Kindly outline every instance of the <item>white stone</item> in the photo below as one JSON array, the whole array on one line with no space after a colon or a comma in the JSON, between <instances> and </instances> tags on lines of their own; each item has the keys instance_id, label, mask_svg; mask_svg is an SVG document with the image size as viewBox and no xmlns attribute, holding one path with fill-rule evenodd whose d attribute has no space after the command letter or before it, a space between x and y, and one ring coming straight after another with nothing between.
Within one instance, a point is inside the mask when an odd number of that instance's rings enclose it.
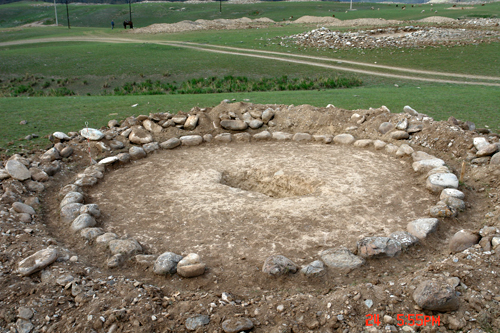
<instances>
[{"instance_id":1,"label":"white stone","mask_svg":"<svg viewBox=\"0 0 500 333\"><path fill-rule=\"evenodd\" d=\"M407 226L407 231L414 236L420 239L425 239L428 235L436 230L439 222L439 220L435 218L424 218L422 219L418 219L410 222Z\"/></svg>"},{"instance_id":2,"label":"white stone","mask_svg":"<svg viewBox=\"0 0 500 333\"><path fill-rule=\"evenodd\" d=\"M85 128L81 130L80 131L80 136L81 134L84 138L95 141L97 140L101 140L104 136L104 134L100 131L96 129L90 128Z\"/></svg>"},{"instance_id":3,"label":"white stone","mask_svg":"<svg viewBox=\"0 0 500 333\"><path fill-rule=\"evenodd\" d=\"M70 140L71 138L69 136L62 132L55 132L54 131L53 136L56 138L60 140Z\"/></svg>"},{"instance_id":4,"label":"white stone","mask_svg":"<svg viewBox=\"0 0 500 333\"><path fill-rule=\"evenodd\" d=\"M199 135L187 135L189 136L184 136L180 137L180 142L181 140L182 145L189 146L194 146L199 145L203 142L203 138Z\"/></svg>"},{"instance_id":5,"label":"white stone","mask_svg":"<svg viewBox=\"0 0 500 333\"><path fill-rule=\"evenodd\" d=\"M414 171L424 173L422 172L427 172L435 168L446 165L445 164L445 163L442 159L434 158L432 159L426 159L417 161L412 164Z\"/></svg>"},{"instance_id":6,"label":"white stone","mask_svg":"<svg viewBox=\"0 0 500 333\"><path fill-rule=\"evenodd\" d=\"M483 148L489 145L490 144L487 140L486 138L482 137L476 137L474 138L473 139L473 143L476 149L479 151Z\"/></svg>"},{"instance_id":7,"label":"white stone","mask_svg":"<svg viewBox=\"0 0 500 333\"><path fill-rule=\"evenodd\" d=\"M6 172L13 178L17 180L23 181L31 178L31 172L27 169L25 165L20 162L16 160L10 160L6 162L5 168Z\"/></svg>"},{"instance_id":8,"label":"white stone","mask_svg":"<svg viewBox=\"0 0 500 333\"><path fill-rule=\"evenodd\" d=\"M439 174L434 174L429 176L428 181L433 185L442 186L440 187L447 188L458 188L459 183L458 179L455 174L451 173L437 173Z\"/></svg>"},{"instance_id":9,"label":"white stone","mask_svg":"<svg viewBox=\"0 0 500 333\"><path fill-rule=\"evenodd\" d=\"M452 197L463 200L465 198L465 194L457 189L447 188L442 191L440 196L440 200L444 200L449 197Z\"/></svg>"},{"instance_id":10,"label":"white stone","mask_svg":"<svg viewBox=\"0 0 500 333\"><path fill-rule=\"evenodd\" d=\"M111 156L106 158L105 158L100 161L99 160L99 164L105 165L114 163L115 162L119 160L120 159L116 156Z\"/></svg>"}]
</instances>

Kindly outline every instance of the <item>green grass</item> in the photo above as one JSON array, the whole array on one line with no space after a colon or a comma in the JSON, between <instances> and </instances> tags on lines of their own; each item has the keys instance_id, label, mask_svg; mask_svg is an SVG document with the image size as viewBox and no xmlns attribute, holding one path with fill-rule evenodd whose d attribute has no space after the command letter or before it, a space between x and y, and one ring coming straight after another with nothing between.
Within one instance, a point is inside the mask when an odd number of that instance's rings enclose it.
<instances>
[{"instance_id":1,"label":"green grass","mask_svg":"<svg viewBox=\"0 0 500 333\"><path fill-rule=\"evenodd\" d=\"M119 96L76 96L70 97L4 98L0 99L0 132L3 134L0 139L0 146L15 152L34 144L42 147L49 142L43 137L55 131L77 131L84 127L85 122L89 122L89 126L97 128L105 126L110 119L122 119L131 115L148 114L152 112L168 112L189 111L193 106L208 107L217 105L224 99L235 99L240 102L248 98L251 103L292 104L296 105L307 104L321 107L330 104L347 109L361 109L376 108L385 105L394 113L402 112L404 106L409 105L418 111L429 115L438 120L445 120L452 115L458 119L474 121L479 128L487 125L497 132L500 128L500 119L498 115L500 88L451 85L435 85L426 87L404 86L397 88L393 86L367 87L335 90L281 92L263 92L187 95ZM32 133L42 136L32 142L19 140ZM21 120L28 120L28 125L18 125ZM140 104L134 108L130 107L136 103Z\"/></svg>"}]
</instances>

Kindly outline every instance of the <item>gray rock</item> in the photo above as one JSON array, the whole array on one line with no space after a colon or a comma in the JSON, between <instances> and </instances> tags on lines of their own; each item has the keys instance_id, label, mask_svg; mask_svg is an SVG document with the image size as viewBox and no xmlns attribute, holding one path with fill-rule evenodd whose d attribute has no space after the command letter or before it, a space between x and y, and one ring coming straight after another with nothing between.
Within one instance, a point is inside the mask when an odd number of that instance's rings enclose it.
<instances>
[{"instance_id":1,"label":"gray rock","mask_svg":"<svg viewBox=\"0 0 500 333\"><path fill-rule=\"evenodd\" d=\"M95 141L100 140L104 137L104 133L96 129L90 128L85 128L81 130L80 131L80 135L87 139Z\"/></svg>"},{"instance_id":2,"label":"gray rock","mask_svg":"<svg viewBox=\"0 0 500 333\"><path fill-rule=\"evenodd\" d=\"M358 254L362 257L369 258L384 256L393 257L397 255L401 252L401 244L396 240L392 238L386 237L366 237L357 242Z\"/></svg>"},{"instance_id":3,"label":"gray rock","mask_svg":"<svg viewBox=\"0 0 500 333\"><path fill-rule=\"evenodd\" d=\"M3 168L0 168L0 180L4 180L5 179L10 178L10 174Z\"/></svg>"},{"instance_id":4,"label":"gray rock","mask_svg":"<svg viewBox=\"0 0 500 333\"><path fill-rule=\"evenodd\" d=\"M31 216L36 214L35 210L30 206L26 204L19 202L15 202L12 204L12 208L18 213L23 213L31 215Z\"/></svg>"},{"instance_id":5,"label":"gray rock","mask_svg":"<svg viewBox=\"0 0 500 333\"><path fill-rule=\"evenodd\" d=\"M251 137L250 133L244 132L240 133L237 133L232 136L235 142L250 142L251 138Z\"/></svg>"},{"instance_id":6,"label":"gray rock","mask_svg":"<svg viewBox=\"0 0 500 333\"><path fill-rule=\"evenodd\" d=\"M198 124L199 119L199 115L190 115L186 120L184 124L184 130L186 130L190 131L195 129Z\"/></svg>"},{"instance_id":7,"label":"gray rock","mask_svg":"<svg viewBox=\"0 0 500 333\"><path fill-rule=\"evenodd\" d=\"M155 261L157 258L157 256L155 255L135 255L134 258L136 262L142 265L150 266L154 265Z\"/></svg>"},{"instance_id":8,"label":"gray rock","mask_svg":"<svg viewBox=\"0 0 500 333\"><path fill-rule=\"evenodd\" d=\"M164 128L153 121L149 119L147 119L143 121L142 125L146 130L154 133L158 133L162 132L163 129Z\"/></svg>"},{"instance_id":9,"label":"gray rock","mask_svg":"<svg viewBox=\"0 0 500 333\"><path fill-rule=\"evenodd\" d=\"M384 122L379 126L378 130L381 134L385 134L389 132L393 129L394 129L394 125L392 123L388 122Z\"/></svg>"},{"instance_id":10,"label":"gray rock","mask_svg":"<svg viewBox=\"0 0 500 333\"><path fill-rule=\"evenodd\" d=\"M221 143L227 143L231 142L231 134L229 133L222 133L215 136L214 140Z\"/></svg>"},{"instance_id":11,"label":"gray rock","mask_svg":"<svg viewBox=\"0 0 500 333\"><path fill-rule=\"evenodd\" d=\"M360 257L355 255L346 248L340 248L338 249L328 249L321 252L320 256L323 262L329 267L340 269L353 269L357 268L361 266L365 263L364 259Z\"/></svg>"},{"instance_id":12,"label":"gray rock","mask_svg":"<svg viewBox=\"0 0 500 333\"><path fill-rule=\"evenodd\" d=\"M79 214L80 216L80 210L83 205L80 203L72 203L66 205L61 208L60 215L61 222L66 223L71 223Z\"/></svg>"},{"instance_id":13,"label":"gray rock","mask_svg":"<svg viewBox=\"0 0 500 333\"><path fill-rule=\"evenodd\" d=\"M82 190L81 187L78 186L73 184L69 184L65 186L59 191L59 196L60 198L64 198L64 196L70 192L80 192L81 194Z\"/></svg>"},{"instance_id":14,"label":"gray rock","mask_svg":"<svg viewBox=\"0 0 500 333\"><path fill-rule=\"evenodd\" d=\"M262 117L261 118L263 122L267 124L274 116L274 110L270 108L268 108L262 113Z\"/></svg>"},{"instance_id":15,"label":"gray rock","mask_svg":"<svg viewBox=\"0 0 500 333\"><path fill-rule=\"evenodd\" d=\"M80 210L80 214L88 214L96 218L99 218L101 215L101 213L98 205L96 204L89 204L81 206Z\"/></svg>"},{"instance_id":16,"label":"gray rock","mask_svg":"<svg viewBox=\"0 0 500 333\"><path fill-rule=\"evenodd\" d=\"M84 238L90 240L92 240L98 237L99 236L104 234L104 231L100 228L85 228L80 231L80 235Z\"/></svg>"},{"instance_id":17,"label":"gray rock","mask_svg":"<svg viewBox=\"0 0 500 333\"><path fill-rule=\"evenodd\" d=\"M180 137L181 143L182 145L187 146L195 146L199 145L203 142L203 138L199 135L187 135L189 136L184 136Z\"/></svg>"},{"instance_id":18,"label":"gray rock","mask_svg":"<svg viewBox=\"0 0 500 333\"><path fill-rule=\"evenodd\" d=\"M147 154L146 152L142 147L132 146L129 150L129 154L131 159L134 160L136 160L144 158L148 155Z\"/></svg>"},{"instance_id":19,"label":"gray rock","mask_svg":"<svg viewBox=\"0 0 500 333\"><path fill-rule=\"evenodd\" d=\"M355 139L351 134L340 134L333 137L333 142L337 144L343 144L348 145L354 143Z\"/></svg>"},{"instance_id":20,"label":"gray rock","mask_svg":"<svg viewBox=\"0 0 500 333\"><path fill-rule=\"evenodd\" d=\"M401 145L396 152L396 156L400 157L408 155L411 155L414 151L414 149L407 144L401 144Z\"/></svg>"},{"instance_id":21,"label":"gray rock","mask_svg":"<svg viewBox=\"0 0 500 333\"><path fill-rule=\"evenodd\" d=\"M29 308L22 306L18 308L18 317L22 319L29 320L33 317L34 313L32 312L34 311Z\"/></svg>"},{"instance_id":22,"label":"gray rock","mask_svg":"<svg viewBox=\"0 0 500 333\"><path fill-rule=\"evenodd\" d=\"M74 185L82 187L91 186L95 185L97 183L98 179L95 177L88 175L84 175L78 179L74 182Z\"/></svg>"},{"instance_id":23,"label":"gray rock","mask_svg":"<svg viewBox=\"0 0 500 333\"><path fill-rule=\"evenodd\" d=\"M500 152L495 154L491 157L489 164L490 162L490 165L500 165Z\"/></svg>"},{"instance_id":24,"label":"gray rock","mask_svg":"<svg viewBox=\"0 0 500 333\"><path fill-rule=\"evenodd\" d=\"M409 114L413 116L418 116L419 114L418 112L409 106L404 106L403 110L404 112Z\"/></svg>"},{"instance_id":25,"label":"gray rock","mask_svg":"<svg viewBox=\"0 0 500 333\"><path fill-rule=\"evenodd\" d=\"M131 157L129 153L121 153L115 156L119 157L118 158L119 163L124 164L130 162L131 158Z\"/></svg>"},{"instance_id":26,"label":"gray rock","mask_svg":"<svg viewBox=\"0 0 500 333\"><path fill-rule=\"evenodd\" d=\"M293 134L282 132L273 132L272 134L272 138L275 140L280 141L291 140L293 136Z\"/></svg>"},{"instance_id":27,"label":"gray rock","mask_svg":"<svg viewBox=\"0 0 500 333\"><path fill-rule=\"evenodd\" d=\"M264 123L260 120L256 119L252 119L254 120L251 120L248 124L249 127L253 129L257 129L263 126Z\"/></svg>"},{"instance_id":28,"label":"gray rock","mask_svg":"<svg viewBox=\"0 0 500 333\"><path fill-rule=\"evenodd\" d=\"M253 329L254 325L252 321L251 320L247 318L240 317L238 318L234 318L226 320L222 323L222 328L225 333L238 333L244 331L248 331L252 329Z\"/></svg>"},{"instance_id":29,"label":"gray rock","mask_svg":"<svg viewBox=\"0 0 500 333\"><path fill-rule=\"evenodd\" d=\"M69 204L74 203L83 203L84 199L84 197L82 193L80 192L68 192L64 197L60 204L60 207L63 207Z\"/></svg>"},{"instance_id":30,"label":"gray rock","mask_svg":"<svg viewBox=\"0 0 500 333\"><path fill-rule=\"evenodd\" d=\"M429 214L431 217L438 218L452 217L456 216L457 212L455 209L452 209L442 201L439 201L436 205L429 208Z\"/></svg>"},{"instance_id":31,"label":"gray rock","mask_svg":"<svg viewBox=\"0 0 500 333\"><path fill-rule=\"evenodd\" d=\"M113 140L109 142L109 145L111 149L116 150L123 149L125 146L123 142L117 140Z\"/></svg>"},{"instance_id":32,"label":"gray rock","mask_svg":"<svg viewBox=\"0 0 500 333\"><path fill-rule=\"evenodd\" d=\"M187 119L187 116L185 115L178 115L180 114L173 116L171 120L176 124L179 125L184 125Z\"/></svg>"},{"instance_id":33,"label":"gray rock","mask_svg":"<svg viewBox=\"0 0 500 333\"><path fill-rule=\"evenodd\" d=\"M306 133L297 133L293 135L292 140L298 142L306 141L310 141L312 140L312 136L310 134Z\"/></svg>"},{"instance_id":34,"label":"gray rock","mask_svg":"<svg viewBox=\"0 0 500 333\"><path fill-rule=\"evenodd\" d=\"M387 144L387 143L381 140L375 140L373 143L374 148L378 150L384 149Z\"/></svg>"},{"instance_id":35,"label":"gray rock","mask_svg":"<svg viewBox=\"0 0 500 333\"><path fill-rule=\"evenodd\" d=\"M363 140L359 140L355 141L353 145L356 147L364 148L369 146L373 144L373 140L369 139L361 139Z\"/></svg>"},{"instance_id":36,"label":"gray rock","mask_svg":"<svg viewBox=\"0 0 500 333\"><path fill-rule=\"evenodd\" d=\"M454 235L450 240L449 244L450 252L455 253L460 252L475 245L475 244L479 243L480 237L477 233L471 230L463 230L463 229L454 234Z\"/></svg>"},{"instance_id":37,"label":"gray rock","mask_svg":"<svg viewBox=\"0 0 500 333\"><path fill-rule=\"evenodd\" d=\"M408 222L407 229L410 234L420 239L424 239L431 233L436 231L439 221L437 218L423 218Z\"/></svg>"},{"instance_id":38,"label":"gray rock","mask_svg":"<svg viewBox=\"0 0 500 333\"><path fill-rule=\"evenodd\" d=\"M46 267L56 261L58 254L56 249L52 248L48 248L39 251L28 257L19 262L18 267L18 272L23 276L27 276L32 274Z\"/></svg>"},{"instance_id":39,"label":"gray rock","mask_svg":"<svg viewBox=\"0 0 500 333\"><path fill-rule=\"evenodd\" d=\"M390 236L390 238L394 239L400 243L403 250L404 249L405 249L417 243L418 243L418 238L409 233L405 231L399 231L392 233Z\"/></svg>"},{"instance_id":40,"label":"gray rock","mask_svg":"<svg viewBox=\"0 0 500 333\"><path fill-rule=\"evenodd\" d=\"M154 268L153 269L154 273L161 275L171 274L175 274L177 270L177 264L183 257L174 253L170 252L165 252L159 256L156 260L154 264Z\"/></svg>"},{"instance_id":41,"label":"gray rock","mask_svg":"<svg viewBox=\"0 0 500 333\"><path fill-rule=\"evenodd\" d=\"M61 150L60 155L62 158L66 158L72 155L74 151L72 147L68 146Z\"/></svg>"},{"instance_id":42,"label":"gray rock","mask_svg":"<svg viewBox=\"0 0 500 333\"><path fill-rule=\"evenodd\" d=\"M119 267L124 263L126 258L125 257L123 254L119 253L120 254L116 254L110 257L107 262L107 267L110 268L115 268Z\"/></svg>"},{"instance_id":43,"label":"gray rock","mask_svg":"<svg viewBox=\"0 0 500 333\"><path fill-rule=\"evenodd\" d=\"M213 135L211 134L207 134L203 135L203 141L208 143L212 141L213 139Z\"/></svg>"},{"instance_id":44,"label":"gray rock","mask_svg":"<svg viewBox=\"0 0 500 333\"><path fill-rule=\"evenodd\" d=\"M414 171L422 173L427 172L435 168L446 165L445 164L445 163L442 159L435 158L431 159L425 159L417 161L412 164Z\"/></svg>"},{"instance_id":45,"label":"gray rock","mask_svg":"<svg viewBox=\"0 0 500 333\"><path fill-rule=\"evenodd\" d=\"M314 276L319 275L324 272L324 265L322 261L318 260L317 260L305 266L301 269L301 273L305 274L303 275Z\"/></svg>"},{"instance_id":46,"label":"gray rock","mask_svg":"<svg viewBox=\"0 0 500 333\"><path fill-rule=\"evenodd\" d=\"M172 138L159 144L159 147L163 149L172 149L181 145L181 140L180 140L177 138Z\"/></svg>"},{"instance_id":47,"label":"gray rock","mask_svg":"<svg viewBox=\"0 0 500 333\"><path fill-rule=\"evenodd\" d=\"M420 283L413 293L413 299L421 309L442 312L447 312L457 310L459 306L459 301L454 289L446 283L437 281L427 280Z\"/></svg>"},{"instance_id":48,"label":"gray rock","mask_svg":"<svg viewBox=\"0 0 500 333\"><path fill-rule=\"evenodd\" d=\"M91 215L87 214L81 214L72 222L71 227L71 229L75 232L79 231L85 228L93 227L97 224L95 220Z\"/></svg>"},{"instance_id":49,"label":"gray rock","mask_svg":"<svg viewBox=\"0 0 500 333\"><path fill-rule=\"evenodd\" d=\"M119 237L114 233L109 232L107 233L106 233L97 237L96 240L96 242L97 244L106 245L106 247L108 243L113 240L115 240Z\"/></svg>"},{"instance_id":50,"label":"gray rock","mask_svg":"<svg viewBox=\"0 0 500 333\"><path fill-rule=\"evenodd\" d=\"M458 188L459 182L457 177L452 173L436 173L438 174L433 174L428 177L426 184L426 188L435 193L440 193L443 189L448 188Z\"/></svg>"},{"instance_id":51,"label":"gray rock","mask_svg":"<svg viewBox=\"0 0 500 333\"><path fill-rule=\"evenodd\" d=\"M479 150L477 151L476 155L477 157L481 157L490 156L494 154L498 151L498 146L495 144L490 144L483 147Z\"/></svg>"},{"instance_id":52,"label":"gray rock","mask_svg":"<svg viewBox=\"0 0 500 333\"><path fill-rule=\"evenodd\" d=\"M253 110L249 110L250 115L254 118L257 119L261 119L262 117L263 112L259 110L255 110L251 109Z\"/></svg>"},{"instance_id":53,"label":"gray rock","mask_svg":"<svg viewBox=\"0 0 500 333\"><path fill-rule=\"evenodd\" d=\"M30 321L19 318L16 322L17 333L30 333L33 329L35 327Z\"/></svg>"},{"instance_id":54,"label":"gray rock","mask_svg":"<svg viewBox=\"0 0 500 333\"><path fill-rule=\"evenodd\" d=\"M140 127L134 127L128 137L129 141L136 144L145 144L149 143L153 141L153 137L151 133Z\"/></svg>"},{"instance_id":55,"label":"gray rock","mask_svg":"<svg viewBox=\"0 0 500 333\"><path fill-rule=\"evenodd\" d=\"M405 117L404 119L398 122L396 126L396 129L401 130L406 130L408 126L408 121Z\"/></svg>"},{"instance_id":56,"label":"gray rock","mask_svg":"<svg viewBox=\"0 0 500 333\"><path fill-rule=\"evenodd\" d=\"M297 268L296 264L289 259L281 255L274 255L267 258L264 263L262 270L265 273L276 276L277 275L282 275L290 273L294 273L297 272Z\"/></svg>"},{"instance_id":57,"label":"gray rock","mask_svg":"<svg viewBox=\"0 0 500 333\"><path fill-rule=\"evenodd\" d=\"M142 251L142 248L138 242L134 239L130 239L120 240L116 239L108 242L108 247L113 255L118 254L122 254L127 256L131 256L137 253Z\"/></svg>"},{"instance_id":58,"label":"gray rock","mask_svg":"<svg viewBox=\"0 0 500 333\"><path fill-rule=\"evenodd\" d=\"M194 253L190 253L185 257L180 260L177 265L177 274L183 277L189 278L198 276L204 274L206 266L205 263L201 262L200 257Z\"/></svg>"},{"instance_id":59,"label":"gray rock","mask_svg":"<svg viewBox=\"0 0 500 333\"><path fill-rule=\"evenodd\" d=\"M148 154L149 154L159 149L159 144L156 142L150 142L152 143L144 144L143 147L144 151Z\"/></svg>"},{"instance_id":60,"label":"gray rock","mask_svg":"<svg viewBox=\"0 0 500 333\"><path fill-rule=\"evenodd\" d=\"M387 144L385 147L385 151L390 154L395 154L399 149L400 148L396 145L392 144Z\"/></svg>"},{"instance_id":61,"label":"gray rock","mask_svg":"<svg viewBox=\"0 0 500 333\"><path fill-rule=\"evenodd\" d=\"M322 143L328 144L333 142L333 136L331 135L313 135L314 140L320 142L324 142Z\"/></svg>"},{"instance_id":62,"label":"gray rock","mask_svg":"<svg viewBox=\"0 0 500 333\"><path fill-rule=\"evenodd\" d=\"M270 140L272 137L271 133L267 131L263 131L253 135L253 139L257 141L266 140Z\"/></svg>"},{"instance_id":63,"label":"gray rock","mask_svg":"<svg viewBox=\"0 0 500 333\"><path fill-rule=\"evenodd\" d=\"M31 172L27 169L25 165L20 162L16 160L9 160L5 165L5 169L8 174L13 178L17 180L23 181L31 178Z\"/></svg>"},{"instance_id":64,"label":"gray rock","mask_svg":"<svg viewBox=\"0 0 500 333\"><path fill-rule=\"evenodd\" d=\"M390 132L390 137L395 140L402 140L407 139L409 138L409 134L405 131L402 131L398 130L391 133Z\"/></svg>"},{"instance_id":65,"label":"gray rock","mask_svg":"<svg viewBox=\"0 0 500 333\"><path fill-rule=\"evenodd\" d=\"M47 150L40 158L41 161L46 162L51 162L55 160L57 160L61 158L60 154L56 148L55 147Z\"/></svg>"},{"instance_id":66,"label":"gray rock","mask_svg":"<svg viewBox=\"0 0 500 333\"><path fill-rule=\"evenodd\" d=\"M128 138L131 132L132 132L132 128L129 128L120 133L120 135L126 138Z\"/></svg>"},{"instance_id":67,"label":"gray rock","mask_svg":"<svg viewBox=\"0 0 500 333\"><path fill-rule=\"evenodd\" d=\"M423 125L421 124L410 124L406 130L409 134L411 134L419 132L423 130Z\"/></svg>"},{"instance_id":68,"label":"gray rock","mask_svg":"<svg viewBox=\"0 0 500 333\"><path fill-rule=\"evenodd\" d=\"M248 127L247 123L244 122L244 121L237 119L235 120L222 120L220 123L221 127L225 128L224 129L237 131L246 130Z\"/></svg>"},{"instance_id":69,"label":"gray rock","mask_svg":"<svg viewBox=\"0 0 500 333\"><path fill-rule=\"evenodd\" d=\"M451 197L448 197L443 200L443 201L446 205L452 209L459 211L464 211L466 207L464 201L458 198L449 196Z\"/></svg>"},{"instance_id":70,"label":"gray rock","mask_svg":"<svg viewBox=\"0 0 500 333\"><path fill-rule=\"evenodd\" d=\"M209 324L210 321L209 316L205 315L195 315L197 316L193 316L186 319L185 324L187 330L194 331L203 326Z\"/></svg>"}]
</instances>

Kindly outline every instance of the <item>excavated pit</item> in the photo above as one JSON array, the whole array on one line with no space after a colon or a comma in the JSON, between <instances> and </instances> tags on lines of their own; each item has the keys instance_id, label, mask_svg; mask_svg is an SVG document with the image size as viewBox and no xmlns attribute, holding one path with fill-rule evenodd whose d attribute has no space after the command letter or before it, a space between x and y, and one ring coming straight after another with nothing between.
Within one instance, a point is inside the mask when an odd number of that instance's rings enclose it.
<instances>
[{"instance_id":1,"label":"excavated pit","mask_svg":"<svg viewBox=\"0 0 500 333\"><path fill-rule=\"evenodd\" d=\"M159 254L168 251L184 255L191 252L198 253L209 267L224 267L224 270L243 269L236 264L245 258L247 274L252 274L270 254L283 254L299 264L305 264L317 258L320 251L337 246L354 246L360 237L388 235L393 232L406 229L408 221L424 216L434 200L422 185L418 184L409 162L377 151L337 145L268 142L264 143L234 143L227 145L209 145L181 148L169 151L162 151L108 173L102 181L88 191L89 201L98 203L104 215L102 227L106 230L135 238L145 247L147 253Z\"/></svg>"}]
</instances>

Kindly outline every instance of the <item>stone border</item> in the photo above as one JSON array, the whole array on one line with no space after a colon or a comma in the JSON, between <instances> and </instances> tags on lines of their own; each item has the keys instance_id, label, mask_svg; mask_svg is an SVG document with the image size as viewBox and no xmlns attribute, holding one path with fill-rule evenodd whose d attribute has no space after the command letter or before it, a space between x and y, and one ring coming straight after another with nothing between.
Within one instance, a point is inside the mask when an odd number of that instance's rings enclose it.
<instances>
[{"instance_id":1,"label":"stone border","mask_svg":"<svg viewBox=\"0 0 500 333\"><path fill-rule=\"evenodd\" d=\"M357 242L357 256L345 248L327 249L320 254L321 259L303 267L301 271L307 275L320 274L324 269L323 263L330 267L350 270L359 267L365 263L365 259L379 257L392 257L423 239L436 230L439 222L438 218L455 216L465 208L463 192L457 190L460 182L441 159L421 151L416 151L405 143L398 146L381 140L357 139L351 134L325 135L311 135L307 133L294 133L262 131L253 135L244 131L249 127L257 128L271 121L272 115L268 114L252 120L226 119L221 121L221 126L226 129L241 132L234 135L228 132L219 134L214 137L210 134L175 137L160 143L151 141L153 136L149 132L155 133L157 124L149 119L143 119L144 130L122 129L121 136L128 136L130 141L140 143L145 137L147 142L140 146L132 146L127 153L123 153L100 160L98 164L90 166L77 176L75 180L61 189L61 222L71 224L71 229L86 239L108 248L112 255L107 264L109 268L119 267L126 259L135 256L137 262L154 264L154 272L161 275L177 273L184 277L194 277L204 273L205 265L197 254L190 254L185 257L169 252L158 255L139 255L143 247L134 239L121 239L115 233L105 233L101 228L95 227L100 216L100 212L97 204L84 204L83 188L95 185L104 175L107 165L123 164L146 157L158 149L173 149L180 146L196 146L206 142L226 143L233 142L256 142L265 140L305 142L316 142L327 144L352 145L359 148L374 148L399 157L412 156L414 161L412 166L415 172L426 174L427 181L426 188L434 193L441 193L439 202L429 209L430 218L422 218L409 222L406 230L395 232L389 236L367 237ZM298 271L297 266L287 258L279 255L267 258L262 269L265 274L276 275ZM168 120L175 124L182 122L183 128L194 129L199 119L198 115L187 116L174 116ZM398 130L391 133L391 138L397 140L408 139L408 124L398 124ZM97 129L83 129L81 135L97 141L104 137ZM379 129L379 133L393 129L392 123L383 123ZM101 146L106 145L100 141Z\"/></svg>"}]
</instances>

